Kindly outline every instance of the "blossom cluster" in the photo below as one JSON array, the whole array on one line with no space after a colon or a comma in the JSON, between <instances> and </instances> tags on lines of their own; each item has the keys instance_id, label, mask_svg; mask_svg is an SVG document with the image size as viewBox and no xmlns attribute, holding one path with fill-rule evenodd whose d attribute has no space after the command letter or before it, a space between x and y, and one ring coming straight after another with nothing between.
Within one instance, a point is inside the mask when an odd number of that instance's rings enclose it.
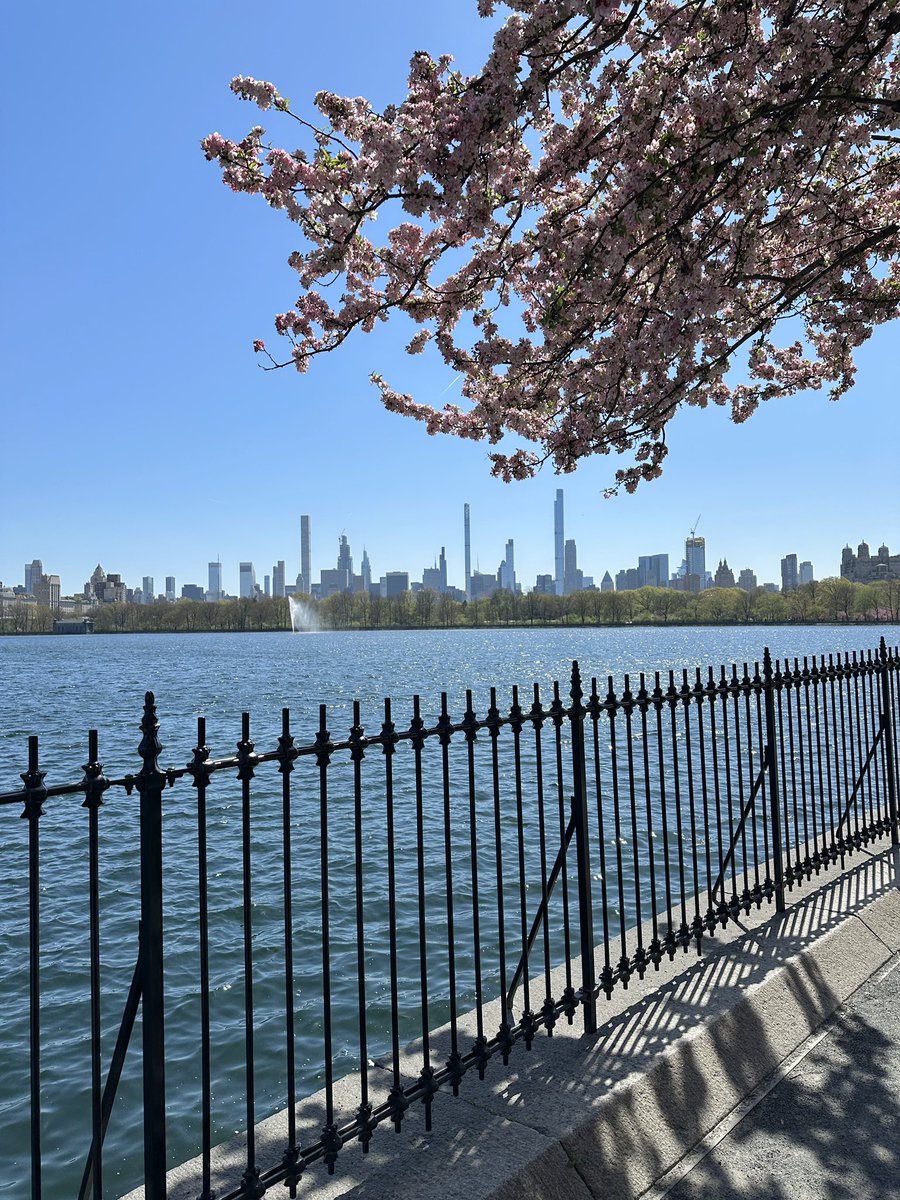
<instances>
[{"instance_id":1,"label":"blossom cluster","mask_svg":"<svg viewBox=\"0 0 900 1200\"><path fill-rule=\"evenodd\" d=\"M298 115L272 84L240 76L231 83L237 95L293 118L309 140L306 150L271 147L258 125L239 143L213 133L202 144L233 190L258 194L299 226L303 244L289 259L299 278L300 296L274 323L290 350L270 363L305 370L311 359L400 312L419 327L407 349L417 355L429 344L462 379L462 404L426 405L373 376L386 408L425 421L428 430L498 443L512 435L520 448L491 454L493 472L508 479L525 477L546 460L568 472L586 455L628 452L634 461L615 476L629 490L662 470L666 425L680 405L725 405L742 422L766 399L826 385L837 398L853 383L853 352L900 309L900 225L898 0L755 0L711 5L700 0L635 0L619 8L598 0L477 0L481 16L509 9L481 73L464 77L447 56L414 55L403 101L378 112L364 98L318 93L315 121Z\"/></svg>"}]
</instances>

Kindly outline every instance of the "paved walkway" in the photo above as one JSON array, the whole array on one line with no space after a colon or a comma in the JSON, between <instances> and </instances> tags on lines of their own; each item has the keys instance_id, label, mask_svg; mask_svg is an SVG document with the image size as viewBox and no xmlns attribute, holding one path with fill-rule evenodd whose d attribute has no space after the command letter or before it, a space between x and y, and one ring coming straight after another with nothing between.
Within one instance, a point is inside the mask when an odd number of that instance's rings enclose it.
<instances>
[{"instance_id":1,"label":"paved walkway","mask_svg":"<svg viewBox=\"0 0 900 1200\"><path fill-rule=\"evenodd\" d=\"M822 1028L806 1040L775 1077L781 1081L764 1085L736 1111L737 1123L725 1121L647 1197L651 1200L788 1200L900 1200L900 955L857 991Z\"/></svg>"}]
</instances>

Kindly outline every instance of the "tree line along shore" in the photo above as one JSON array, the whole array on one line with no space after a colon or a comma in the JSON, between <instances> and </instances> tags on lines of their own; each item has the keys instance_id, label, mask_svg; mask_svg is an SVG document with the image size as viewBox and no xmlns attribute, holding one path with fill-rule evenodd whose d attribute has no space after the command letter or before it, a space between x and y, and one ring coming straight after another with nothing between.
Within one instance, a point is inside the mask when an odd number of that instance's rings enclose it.
<instances>
[{"instance_id":1,"label":"tree line along shore","mask_svg":"<svg viewBox=\"0 0 900 1200\"><path fill-rule=\"evenodd\" d=\"M536 593L516 594L502 590L487 598L463 602L427 589L388 598L366 594L336 594L320 601L304 597L304 612L314 626L328 630L370 630L528 626L709 625L811 623L892 622L900 621L900 579L862 585L838 577L803 585L790 593L714 588L695 594L654 587L618 592L581 591L564 597ZM149 605L107 604L89 610L95 633L160 632L255 632L291 629L289 599L266 597L205 602L182 599L173 603L160 600ZM8 606L0 621L0 632L7 634L51 633L56 614L45 606Z\"/></svg>"}]
</instances>

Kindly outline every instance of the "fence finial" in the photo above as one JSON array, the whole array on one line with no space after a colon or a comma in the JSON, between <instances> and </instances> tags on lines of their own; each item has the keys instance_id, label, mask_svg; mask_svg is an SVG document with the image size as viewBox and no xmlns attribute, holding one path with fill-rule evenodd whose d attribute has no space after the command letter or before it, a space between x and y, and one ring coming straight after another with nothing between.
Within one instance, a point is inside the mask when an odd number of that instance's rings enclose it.
<instances>
[{"instance_id":1,"label":"fence finial","mask_svg":"<svg viewBox=\"0 0 900 1200\"><path fill-rule=\"evenodd\" d=\"M583 689L578 660L574 660L572 664L570 696L576 709L580 710L583 697Z\"/></svg>"},{"instance_id":2,"label":"fence finial","mask_svg":"<svg viewBox=\"0 0 900 1200\"><path fill-rule=\"evenodd\" d=\"M140 728L143 735L137 751L143 761L142 774L155 774L159 771L157 759L163 748L158 738L159 724L157 717L154 692L146 692Z\"/></svg>"}]
</instances>

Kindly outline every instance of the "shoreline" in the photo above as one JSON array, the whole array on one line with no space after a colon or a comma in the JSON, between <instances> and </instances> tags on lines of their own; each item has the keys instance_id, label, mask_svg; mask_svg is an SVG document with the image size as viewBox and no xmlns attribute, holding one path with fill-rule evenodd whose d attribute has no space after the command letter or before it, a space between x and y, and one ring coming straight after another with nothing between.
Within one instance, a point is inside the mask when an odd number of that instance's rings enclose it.
<instances>
[{"instance_id":1,"label":"shoreline","mask_svg":"<svg viewBox=\"0 0 900 1200\"><path fill-rule=\"evenodd\" d=\"M880 626L900 626L900 619L879 617L839 621L820 619L758 621L661 621L657 620L616 622L483 622L476 624L436 624L383 626L379 627L347 626L294 631L288 627L241 629L129 629L105 630L87 634L70 635L56 634L51 630L0 630L0 638L58 638L152 636L282 634L295 632L299 635L340 633L351 634L430 632L472 632L488 630L526 630L649 629L768 629L789 627L802 628L820 627L844 629L854 628L865 629Z\"/></svg>"}]
</instances>

